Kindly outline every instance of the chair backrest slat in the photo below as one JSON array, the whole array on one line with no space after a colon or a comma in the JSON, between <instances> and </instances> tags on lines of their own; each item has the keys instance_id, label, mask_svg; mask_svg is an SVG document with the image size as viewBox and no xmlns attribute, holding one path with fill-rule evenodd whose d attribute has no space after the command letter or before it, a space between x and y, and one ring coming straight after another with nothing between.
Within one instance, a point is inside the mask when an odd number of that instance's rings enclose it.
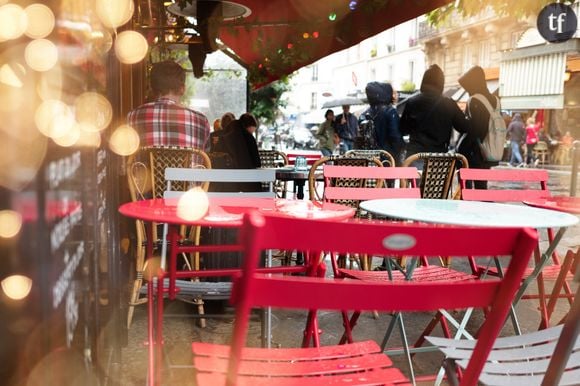
<instances>
[{"instance_id":1,"label":"chair backrest slat","mask_svg":"<svg viewBox=\"0 0 580 386\"><path fill-rule=\"evenodd\" d=\"M461 169L459 172L459 177L461 189L461 196L463 200L471 200L501 202L516 202L528 199L547 198L551 195L547 188L548 174L547 170L529 170L521 169L515 170L493 169ZM488 184L488 189L475 189L474 186L468 188L468 182L473 182L476 181L500 182L520 185L516 187L511 186L507 189L500 189L494 188Z\"/></svg>"},{"instance_id":2,"label":"chair backrest slat","mask_svg":"<svg viewBox=\"0 0 580 386\"><path fill-rule=\"evenodd\" d=\"M480 331L473 358L465 372L462 382L471 385L476 384L483 363L504 323L514 296L537 241L537 233L529 229L501 228L475 228L403 223L335 222L284 217L264 217L256 212L245 215L240 237L245 253L243 275L235 281L232 300L236 306L236 316L229 368L231 385L235 383L241 351L245 341L251 308L267 306L308 309L413 311L477 307L489 307L489 312ZM438 282L369 282L271 275L259 275L256 271L262 250L273 249L344 252L389 256L441 256L450 255L459 257L474 256L501 256L510 262L503 279ZM309 260L313 265L324 264L313 258ZM319 231L324 228L324 235Z\"/></svg>"},{"instance_id":3,"label":"chair backrest slat","mask_svg":"<svg viewBox=\"0 0 580 386\"><path fill-rule=\"evenodd\" d=\"M420 198L420 190L416 186L415 179L417 175L417 169L414 167L384 167L350 166L323 165L323 173L325 182L324 195L324 200L334 202L343 202L347 200L354 200L357 204L364 200L387 198ZM359 185L353 187L334 184L335 179L348 180L352 179L360 181ZM362 183L367 180L376 180L374 187L368 187ZM400 187L393 187L397 179ZM411 184L411 188L406 186Z\"/></svg>"},{"instance_id":4,"label":"chair backrest slat","mask_svg":"<svg viewBox=\"0 0 580 386\"><path fill-rule=\"evenodd\" d=\"M275 197L275 193L273 190L273 186L275 179L275 170L271 169L203 169L181 168L167 168L165 171L165 178L167 182L167 188L164 194L164 198L179 197L179 192L172 190L172 182L176 181L222 183L254 182L267 183L270 189L266 192L259 191L253 192L209 192L208 195L221 196L242 195L256 197Z\"/></svg>"}]
</instances>

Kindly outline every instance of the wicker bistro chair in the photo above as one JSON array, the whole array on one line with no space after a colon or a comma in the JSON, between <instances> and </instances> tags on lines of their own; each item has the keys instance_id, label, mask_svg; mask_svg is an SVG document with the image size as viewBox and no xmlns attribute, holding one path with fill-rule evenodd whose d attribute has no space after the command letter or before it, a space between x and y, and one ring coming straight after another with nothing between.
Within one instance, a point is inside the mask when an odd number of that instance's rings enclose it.
<instances>
[{"instance_id":1,"label":"wicker bistro chair","mask_svg":"<svg viewBox=\"0 0 580 386\"><path fill-rule=\"evenodd\" d=\"M379 158L384 166L392 166L392 167L396 166L395 160L390 153L384 150L369 150L355 149L347 151L344 155L347 157L364 158Z\"/></svg>"},{"instance_id":2,"label":"wicker bistro chair","mask_svg":"<svg viewBox=\"0 0 580 386\"><path fill-rule=\"evenodd\" d=\"M461 195L463 200L470 200L500 202L521 202L527 200L542 198L549 198L551 195L547 188L548 172L545 170L463 169L459 173L460 184L462 190ZM573 272L578 263L580 256L567 255L562 262L557 254L554 250L551 257L552 264L545 266L536 278L538 293L530 293L530 286L521 299L538 299L541 316L540 328L545 328L549 326L550 319L558 299L567 299L571 305L575 297L570 284L573 277ZM492 183L503 182L508 182L513 185L511 189L498 189L489 184L488 189L467 189L467 181L485 180ZM490 270L484 265L478 265L475 259L470 260L472 270L479 275L488 274L497 274L497 271ZM551 245L556 237L562 237L551 229L547 229L547 236ZM545 286L545 280L554 283L551 293L547 293ZM539 246L535 252L535 261L539 264L540 256ZM528 268L525 275L526 277L532 274L533 268Z\"/></svg>"},{"instance_id":3,"label":"wicker bistro chair","mask_svg":"<svg viewBox=\"0 0 580 386\"><path fill-rule=\"evenodd\" d=\"M423 161L423 169L421 173L420 179L421 197L431 199L448 199L452 190L453 182L456 173L459 168L469 168L468 160L462 154L440 153L418 153L408 157L401 166L411 166L418 161ZM459 188L451 197L456 198L459 192Z\"/></svg>"},{"instance_id":4,"label":"wicker bistro chair","mask_svg":"<svg viewBox=\"0 0 580 386\"><path fill-rule=\"evenodd\" d=\"M164 177L165 169L169 167L194 168L199 167L207 169L212 169L212 164L208 154L201 150L192 148L164 147L149 147L142 150L147 152L149 157L150 167L152 171L153 194L154 198L162 198L167 185ZM178 182L173 185L174 190L185 191L192 187L192 183ZM205 182L200 187L207 192L209 183Z\"/></svg>"},{"instance_id":5,"label":"wicker bistro chair","mask_svg":"<svg viewBox=\"0 0 580 386\"><path fill-rule=\"evenodd\" d=\"M322 172L324 165L348 166L371 167L384 167L379 159L374 157L368 158L364 157L360 158L341 156L331 156L329 157L324 157L314 162L310 169L308 180L310 200L315 201L322 201L324 197L324 187L331 185L337 187L348 187L353 188L372 187L376 186L377 181L374 179L369 179L356 177L342 178L335 178L325 181L322 192L317 189L317 175ZM357 209L357 216L360 200L355 199L341 199L334 202L352 207Z\"/></svg>"},{"instance_id":6,"label":"wicker bistro chair","mask_svg":"<svg viewBox=\"0 0 580 386\"><path fill-rule=\"evenodd\" d=\"M485 359L503 325L513 297L537 239L537 234L529 229L448 227L423 224L351 222L341 222L285 217L266 217L255 212L246 214L240 237L245 252L243 274L235 281L231 300L237 309L231 345L220 345L198 342L192 343L193 361L198 385L333 385L408 384L408 380L381 351L375 342L369 341L346 345L310 348L277 349L245 347L251 309L265 306L311 310L334 310L353 309L414 312L442 309L489 308L489 313L478 333L479 341L461 381L461 386L475 386ZM499 280L473 280L461 282L366 282L314 277L300 277L285 275L264 275L256 272L261 251L272 249L298 249L313 251L332 250L338 253L352 252L386 255L496 255L511 257L506 276ZM324 270L325 266L316 259L309 259L314 270ZM321 237L320 229L324 229L329 237Z\"/></svg>"},{"instance_id":7,"label":"wicker bistro chair","mask_svg":"<svg viewBox=\"0 0 580 386\"><path fill-rule=\"evenodd\" d=\"M578 335L580 331L580 286L574 301L563 325L521 335L497 338L485 362L478 381L483 385L570 386L580 385L580 339ZM446 356L444 364L449 385L458 385L459 381L456 376L456 366L466 369L471 359L478 340L457 340L435 337L427 337L428 341L438 347ZM580 270L576 275L576 281L580 281ZM575 254L570 249L567 254Z\"/></svg>"},{"instance_id":8,"label":"wicker bistro chair","mask_svg":"<svg viewBox=\"0 0 580 386\"><path fill-rule=\"evenodd\" d=\"M146 268L145 253L146 232L143 221L139 220L135 220L135 258L136 274L131 291L130 296L127 318L127 328L131 326L135 306L145 303L148 299L140 297L140 290L143 284L143 273ZM149 171L145 163L136 160L133 154L128 159L126 167L126 171L130 196L132 202L145 199L150 192L151 188L151 179Z\"/></svg>"},{"instance_id":9,"label":"wicker bistro chair","mask_svg":"<svg viewBox=\"0 0 580 386\"><path fill-rule=\"evenodd\" d=\"M148 161L149 167L144 162L136 161L134 156L129 158L127 172L131 197L133 201L144 198L149 195L155 198L161 198L166 187L164 174L167 167L198 167L211 169L211 162L207 154L201 150L190 148L166 147L146 147L141 150L140 158ZM131 324L135 306L147 302L146 298L140 298L140 289L143 283L143 273L146 267L144 246L146 241L143 221L136 220L136 278L130 296L127 323L129 328ZM199 244L200 232L200 227L193 227L188 231L183 227L180 233L182 237L197 245ZM199 253L195 253L189 259L185 259L186 265L195 267L199 269ZM174 186L175 190L185 191L191 187L190 183L177 182ZM152 240L159 240L157 226L153 226ZM204 183L200 187L207 191L209 183ZM195 302L201 307L202 303L197 300ZM154 245L159 244L155 241Z\"/></svg>"},{"instance_id":10,"label":"wicker bistro chair","mask_svg":"<svg viewBox=\"0 0 580 386\"><path fill-rule=\"evenodd\" d=\"M259 155L261 162L261 168L276 168L288 166L289 162L288 158L285 153L275 150L259 150ZM274 186L274 190L276 193L277 197L284 198L286 197L286 193L287 185L286 181L279 181L277 180ZM264 189L268 187L263 185Z\"/></svg>"}]
</instances>

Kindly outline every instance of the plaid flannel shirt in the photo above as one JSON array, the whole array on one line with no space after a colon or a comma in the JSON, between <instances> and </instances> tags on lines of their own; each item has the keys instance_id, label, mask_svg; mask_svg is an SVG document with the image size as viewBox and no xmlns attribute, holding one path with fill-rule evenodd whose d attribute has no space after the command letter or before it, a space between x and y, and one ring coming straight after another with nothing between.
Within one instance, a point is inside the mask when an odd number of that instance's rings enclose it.
<instances>
[{"instance_id":1,"label":"plaid flannel shirt","mask_svg":"<svg viewBox=\"0 0 580 386\"><path fill-rule=\"evenodd\" d=\"M141 147L160 146L169 146L188 147L200 149L207 152L210 145L209 139L210 129L209 121L203 114L188 108L181 106L171 99L165 97L161 97L154 101L143 105L130 112L127 118L127 123L140 133Z\"/></svg>"}]
</instances>

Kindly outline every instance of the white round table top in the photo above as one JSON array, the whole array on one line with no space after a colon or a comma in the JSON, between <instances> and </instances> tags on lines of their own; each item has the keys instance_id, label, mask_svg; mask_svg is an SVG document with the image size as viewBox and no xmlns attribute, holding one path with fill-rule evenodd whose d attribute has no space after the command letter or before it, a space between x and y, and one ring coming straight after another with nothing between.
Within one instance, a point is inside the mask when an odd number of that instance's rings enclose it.
<instances>
[{"instance_id":1,"label":"white round table top","mask_svg":"<svg viewBox=\"0 0 580 386\"><path fill-rule=\"evenodd\" d=\"M473 201L425 199L380 199L361 202L360 207L370 212L390 217L424 222L456 225L475 226L508 227L557 228L575 225L579 221L576 216L566 213L520 205Z\"/></svg>"}]
</instances>

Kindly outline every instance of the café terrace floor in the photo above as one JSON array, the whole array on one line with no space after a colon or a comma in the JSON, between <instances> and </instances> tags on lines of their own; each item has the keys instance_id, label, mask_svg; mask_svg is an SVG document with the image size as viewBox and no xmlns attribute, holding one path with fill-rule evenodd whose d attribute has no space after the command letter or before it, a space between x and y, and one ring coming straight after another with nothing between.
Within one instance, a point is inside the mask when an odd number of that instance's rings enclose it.
<instances>
[{"instance_id":1,"label":"caf\u00e9 terrace floor","mask_svg":"<svg viewBox=\"0 0 580 386\"><path fill-rule=\"evenodd\" d=\"M164 385L195 385L192 364L191 343L195 341L228 344L233 325L233 309L224 301L206 301L205 310L206 314L218 314L219 318L206 318L206 327L200 328L198 318L194 317L197 313L197 306L179 301L170 302L165 300L164 334L164 349L166 356L164 378ZM108 379L119 385L145 385L147 370L147 324L146 305L136 307L132 326L129 330L128 343L122 350L122 362L116 380ZM272 318L272 341L274 346L287 347L300 347L307 312L282 310L274 310ZM391 315L381 313L376 319L369 312L363 313L353 333L356 341L371 339L381 343ZM321 345L336 344L342 335L342 322L338 312L320 311L318 315L320 327L323 331L321 338ZM536 331L540 321L537 300L521 300L517 307L516 311L523 332ZM435 374L439 368L442 358L441 353L417 353L413 360L416 376ZM411 344L431 319L434 313L413 313L404 315L405 327ZM550 171L549 187L552 194L569 195L569 172ZM577 248L580 244L580 224L568 229L557 249L563 255L567 249ZM260 341L260 317L257 311L251 321L248 339L248 345L259 347ZM565 300L559 300L551 322L559 321L565 314L569 307ZM482 320L482 311L475 311L468 325L468 331L474 331ZM408 376L408 368L403 355L391 355L392 360ZM400 347L401 339L396 329L388 343L389 348ZM468 265L460 259L454 259L452 263L455 269L468 270ZM502 331L502 335L513 335L512 323L508 321ZM541 244L543 250L547 246L544 233ZM417 385L432 385L434 381L423 381ZM438 327L432 335L440 335L442 330ZM333 273L328 265L327 277ZM380 259L374 259L374 265L380 264ZM530 291L536 291L535 281ZM325 259L329 266L329 257ZM457 311L456 316L462 315Z\"/></svg>"}]
</instances>

